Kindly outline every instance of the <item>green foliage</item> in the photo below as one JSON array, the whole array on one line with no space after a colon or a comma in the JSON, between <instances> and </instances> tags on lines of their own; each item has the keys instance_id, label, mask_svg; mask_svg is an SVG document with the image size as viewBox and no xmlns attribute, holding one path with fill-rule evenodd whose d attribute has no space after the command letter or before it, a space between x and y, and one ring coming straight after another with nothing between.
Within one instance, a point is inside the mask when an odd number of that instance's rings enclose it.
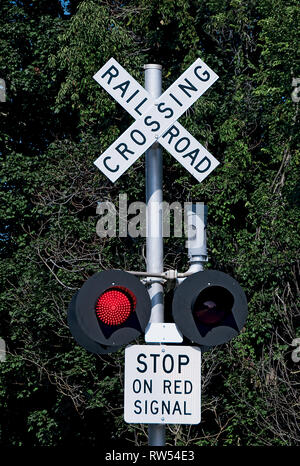
<instances>
[{"instance_id":1,"label":"green foliage","mask_svg":"<svg viewBox=\"0 0 300 466\"><path fill-rule=\"evenodd\" d=\"M65 16L59 2L15 2L4 0L2 8L0 58L0 77L6 80L7 102L1 103L0 244L2 259L0 266L0 335L7 343L8 353L6 362L0 364L0 444L14 446L104 445L113 440L142 444L147 441L144 429L123 422L123 351L102 357L86 353L71 337L66 321L66 310L71 297L87 278L97 271L109 268L144 269L143 238L98 238L96 234L96 208L99 201L110 200L117 205L119 193L128 193L128 203L144 199L144 158L139 159L114 186L94 167L93 162L129 125L131 119L91 77L112 56L143 85L143 63L161 63L163 67L163 87L167 87L199 56L221 77L180 121L220 161L220 165L202 184L198 184L169 154L164 153L164 197L167 202L203 201L208 204L208 228L209 266L232 274L245 289L249 304L249 318L243 332L232 342L203 355L202 423L198 426L168 429L168 443L182 445L295 445L299 443L299 401L296 390L300 368L291 360L291 341L300 336L299 312L296 301L299 240L299 193L298 104L292 100L292 79L300 77L297 60L299 7L295 0L239 0L69 1L69 14ZM183 239L165 239L165 266L184 270L188 263Z\"/></svg>"}]
</instances>

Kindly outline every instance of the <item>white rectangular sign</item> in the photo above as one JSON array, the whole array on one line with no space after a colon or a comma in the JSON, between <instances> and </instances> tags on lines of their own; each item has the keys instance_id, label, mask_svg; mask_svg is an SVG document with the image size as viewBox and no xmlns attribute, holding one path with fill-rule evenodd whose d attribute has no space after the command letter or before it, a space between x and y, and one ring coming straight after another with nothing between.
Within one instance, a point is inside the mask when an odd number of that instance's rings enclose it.
<instances>
[{"instance_id":1,"label":"white rectangular sign","mask_svg":"<svg viewBox=\"0 0 300 466\"><path fill-rule=\"evenodd\" d=\"M206 64L199 58L153 103L148 94L133 78L129 79L130 75L112 58L108 67L104 66L94 77L113 97L137 119L94 163L113 183L151 146L151 145L160 138L185 111L219 78ZM191 173L196 174L197 168L192 167ZM195 165L199 168L200 159Z\"/></svg>"},{"instance_id":2,"label":"white rectangular sign","mask_svg":"<svg viewBox=\"0 0 300 466\"><path fill-rule=\"evenodd\" d=\"M93 77L112 97L136 119L141 118L143 112L153 104L153 99L150 95L114 58L111 58Z\"/></svg>"},{"instance_id":3,"label":"white rectangular sign","mask_svg":"<svg viewBox=\"0 0 300 466\"><path fill-rule=\"evenodd\" d=\"M167 130L159 140L159 143L201 183L219 164L218 160L205 148L177 121Z\"/></svg>"},{"instance_id":4,"label":"white rectangular sign","mask_svg":"<svg viewBox=\"0 0 300 466\"><path fill-rule=\"evenodd\" d=\"M192 424L200 424L201 416L201 348L186 346L158 345L134 345L126 348L125 353L125 376L124 399L124 418L127 423Z\"/></svg>"},{"instance_id":5,"label":"white rectangular sign","mask_svg":"<svg viewBox=\"0 0 300 466\"><path fill-rule=\"evenodd\" d=\"M160 130L158 131L159 135L162 135L168 127L182 115L218 78L218 75L212 70L199 58L156 100L155 105L157 108L156 115L160 115L160 120L162 124Z\"/></svg>"}]
</instances>

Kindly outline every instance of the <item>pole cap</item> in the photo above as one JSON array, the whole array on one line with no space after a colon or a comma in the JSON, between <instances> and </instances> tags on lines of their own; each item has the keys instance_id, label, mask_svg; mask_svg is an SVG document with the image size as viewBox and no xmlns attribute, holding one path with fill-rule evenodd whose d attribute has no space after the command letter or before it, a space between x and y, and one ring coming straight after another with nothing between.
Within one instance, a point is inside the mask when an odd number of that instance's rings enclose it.
<instances>
[{"instance_id":1,"label":"pole cap","mask_svg":"<svg viewBox=\"0 0 300 466\"><path fill-rule=\"evenodd\" d=\"M156 69L160 69L160 70L162 69L162 65L156 64L145 64L144 67L144 69L148 69L151 68Z\"/></svg>"}]
</instances>

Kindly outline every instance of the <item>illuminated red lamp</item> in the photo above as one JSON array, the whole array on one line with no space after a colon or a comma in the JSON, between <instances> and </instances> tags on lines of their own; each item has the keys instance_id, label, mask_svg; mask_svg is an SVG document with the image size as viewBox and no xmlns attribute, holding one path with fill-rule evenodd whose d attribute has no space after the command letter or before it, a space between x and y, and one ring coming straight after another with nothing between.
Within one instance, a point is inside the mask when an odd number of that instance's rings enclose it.
<instances>
[{"instance_id":1,"label":"illuminated red lamp","mask_svg":"<svg viewBox=\"0 0 300 466\"><path fill-rule=\"evenodd\" d=\"M123 345L127 344L139 337L145 330L150 318L151 310L151 302L148 290L142 282L134 275L120 270L107 270L95 274L88 279L72 299L68 312L68 322L71 332L77 343L89 351L96 354L105 354L116 351Z\"/></svg>"},{"instance_id":2,"label":"illuminated red lamp","mask_svg":"<svg viewBox=\"0 0 300 466\"><path fill-rule=\"evenodd\" d=\"M96 303L96 314L99 320L105 324L111 326L115 326L123 324L135 310L136 304L136 299L133 293L129 290L123 287L114 287L105 291L98 299Z\"/></svg>"}]
</instances>

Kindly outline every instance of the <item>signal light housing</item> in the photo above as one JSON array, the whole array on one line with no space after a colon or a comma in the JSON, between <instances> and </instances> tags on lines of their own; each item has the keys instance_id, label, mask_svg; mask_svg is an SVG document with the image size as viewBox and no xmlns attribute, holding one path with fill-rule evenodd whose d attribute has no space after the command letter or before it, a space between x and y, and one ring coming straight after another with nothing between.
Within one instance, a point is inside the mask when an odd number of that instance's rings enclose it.
<instances>
[{"instance_id":1,"label":"signal light housing","mask_svg":"<svg viewBox=\"0 0 300 466\"><path fill-rule=\"evenodd\" d=\"M185 337L202 346L209 347L218 345L226 342L238 335L245 323L248 313L247 300L244 292L238 282L229 275L219 271L211 270L207 270L193 274L188 277L176 288L173 299L172 312L174 320Z\"/></svg>"},{"instance_id":2,"label":"signal light housing","mask_svg":"<svg viewBox=\"0 0 300 466\"><path fill-rule=\"evenodd\" d=\"M82 330L78 323L76 315L76 299L78 291L73 297L69 306L68 313L68 325L72 334L72 335L78 344L83 347L88 351L97 354L106 354L120 350L120 346L108 346L97 343L90 339Z\"/></svg>"},{"instance_id":3,"label":"signal light housing","mask_svg":"<svg viewBox=\"0 0 300 466\"><path fill-rule=\"evenodd\" d=\"M98 354L117 351L122 345L127 344L138 337L145 329L150 317L151 303L148 291L138 278L131 274L120 270L110 270L95 274L85 282L81 289L74 295L69 307L68 316L68 322L71 333L79 344L89 351Z\"/></svg>"}]
</instances>

